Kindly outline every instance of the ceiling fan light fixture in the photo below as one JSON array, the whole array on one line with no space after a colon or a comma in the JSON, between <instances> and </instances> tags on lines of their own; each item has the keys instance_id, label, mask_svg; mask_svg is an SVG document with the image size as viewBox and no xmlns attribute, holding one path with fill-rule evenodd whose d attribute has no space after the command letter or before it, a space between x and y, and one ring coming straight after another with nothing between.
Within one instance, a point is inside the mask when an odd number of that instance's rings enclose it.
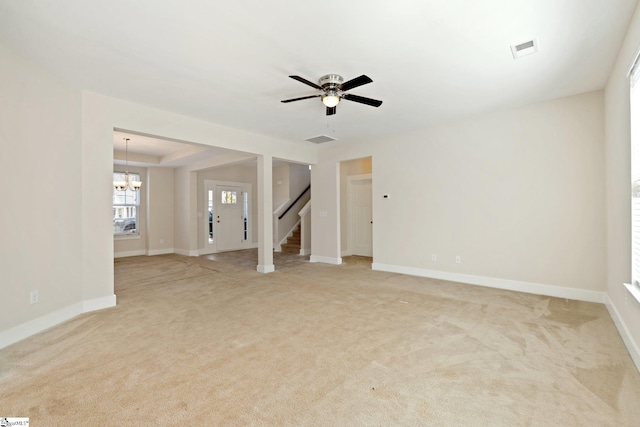
<instances>
[{"instance_id":1,"label":"ceiling fan light fixture","mask_svg":"<svg viewBox=\"0 0 640 427\"><path fill-rule=\"evenodd\" d=\"M329 93L322 97L322 101L325 106L330 108L335 106L340 102L340 98L334 93Z\"/></svg>"},{"instance_id":2,"label":"ceiling fan light fixture","mask_svg":"<svg viewBox=\"0 0 640 427\"><path fill-rule=\"evenodd\" d=\"M379 107L382 103L382 101L355 95L346 92L350 90L372 82L372 79L365 75L360 76L345 82L341 76L336 74L329 74L320 78L317 84L297 75L290 75L289 77L322 92L311 95L289 99L282 100L281 103L286 103L314 98L321 98L322 103L326 106L326 116L336 115L336 106L342 99L375 107Z\"/></svg>"}]
</instances>

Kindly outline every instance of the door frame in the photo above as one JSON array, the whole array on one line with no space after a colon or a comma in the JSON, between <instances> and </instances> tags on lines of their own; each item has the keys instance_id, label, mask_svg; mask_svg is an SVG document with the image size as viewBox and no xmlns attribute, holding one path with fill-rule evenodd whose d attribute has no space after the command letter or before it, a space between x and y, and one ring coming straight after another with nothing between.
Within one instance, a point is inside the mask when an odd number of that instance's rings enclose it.
<instances>
[{"instance_id":1,"label":"door frame","mask_svg":"<svg viewBox=\"0 0 640 427\"><path fill-rule=\"evenodd\" d=\"M355 237L354 239L353 214L354 210L352 206L353 188L354 182L361 181L369 181L373 184L372 174L362 174L358 175L351 175L347 177L347 223L349 228L348 239L348 246L347 255L353 255ZM371 216L373 219L373 198L372 196ZM373 224L372 226L372 255L373 253ZM372 186L372 193L373 191L373 185Z\"/></svg>"},{"instance_id":2,"label":"door frame","mask_svg":"<svg viewBox=\"0 0 640 427\"><path fill-rule=\"evenodd\" d=\"M212 189L214 193L214 213L218 203L217 196L216 187L221 186L240 187L241 191L247 193L247 239L239 249L252 248L257 246L253 244L252 231L252 184L245 182L236 182L204 179L203 186L203 193L201 197L203 201L202 210L198 215L202 215L203 231L203 246L198 253L202 254L210 254L220 252L217 248L217 244L215 228L215 214L214 217L214 236L213 243L209 243L208 200L208 189Z\"/></svg>"}]
</instances>

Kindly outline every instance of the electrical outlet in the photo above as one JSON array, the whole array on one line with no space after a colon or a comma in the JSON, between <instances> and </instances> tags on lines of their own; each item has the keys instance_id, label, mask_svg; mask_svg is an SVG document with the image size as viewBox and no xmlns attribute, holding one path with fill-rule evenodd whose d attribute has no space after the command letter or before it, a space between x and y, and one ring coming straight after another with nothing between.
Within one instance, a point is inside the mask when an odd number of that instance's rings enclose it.
<instances>
[{"instance_id":1,"label":"electrical outlet","mask_svg":"<svg viewBox=\"0 0 640 427\"><path fill-rule=\"evenodd\" d=\"M461 263L461 256L457 255L459 256L456 256L455 261L457 263Z\"/></svg>"},{"instance_id":2,"label":"electrical outlet","mask_svg":"<svg viewBox=\"0 0 640 427\"><path fill-rule=\"evenodd\" d=\"M431 261L435 261L433 262L437 261L437 256L436 254L432 254L431 257Z\"/></svg>"},{"instance_id":3,"label":"electrical outlet","mask_svg":"<svg viewBox=\"0 0 640 427\"><path fill-rule=\"evenodd\" d=\"M39 301L39 291L35 290L30 292L30 304L38 303Z\"/></svg>"}]
</instances>

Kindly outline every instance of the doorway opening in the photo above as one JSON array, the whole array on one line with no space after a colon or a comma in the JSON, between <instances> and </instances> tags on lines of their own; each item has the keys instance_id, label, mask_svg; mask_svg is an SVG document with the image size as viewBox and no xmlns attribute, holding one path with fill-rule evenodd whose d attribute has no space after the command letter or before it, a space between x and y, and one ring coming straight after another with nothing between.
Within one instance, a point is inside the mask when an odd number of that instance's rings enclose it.
<instances>
[{"instance_id":1,"label":"doorway opening","mask_svg":"<svg viewBox=\"0 0 640 427\"><path fill-rule=\"evenodd\" d=\"M340 226L341 256L373 257L373 231L372 180L372 157L340 162Z\"/></svg>"}]
</instances>

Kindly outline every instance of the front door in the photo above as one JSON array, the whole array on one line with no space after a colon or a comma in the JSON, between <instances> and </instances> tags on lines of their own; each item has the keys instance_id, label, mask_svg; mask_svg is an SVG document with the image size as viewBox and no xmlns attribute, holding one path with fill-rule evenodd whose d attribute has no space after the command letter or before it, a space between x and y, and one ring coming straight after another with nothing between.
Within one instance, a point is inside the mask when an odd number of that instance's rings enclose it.
<instances>
[{"instance_id":1,"label":"front door","mask_svg":"<svg viewBox=\"0 0 640 427\"><path fill-rule=\"evenodd\" d=\"M214 213L215 217L216 236L216 249L219 251L234 250L243 248L244 236L244 216L243 207L244 195L241 187L229 186L216 186L216 208Z\"/></svg>"}]
</instances>

